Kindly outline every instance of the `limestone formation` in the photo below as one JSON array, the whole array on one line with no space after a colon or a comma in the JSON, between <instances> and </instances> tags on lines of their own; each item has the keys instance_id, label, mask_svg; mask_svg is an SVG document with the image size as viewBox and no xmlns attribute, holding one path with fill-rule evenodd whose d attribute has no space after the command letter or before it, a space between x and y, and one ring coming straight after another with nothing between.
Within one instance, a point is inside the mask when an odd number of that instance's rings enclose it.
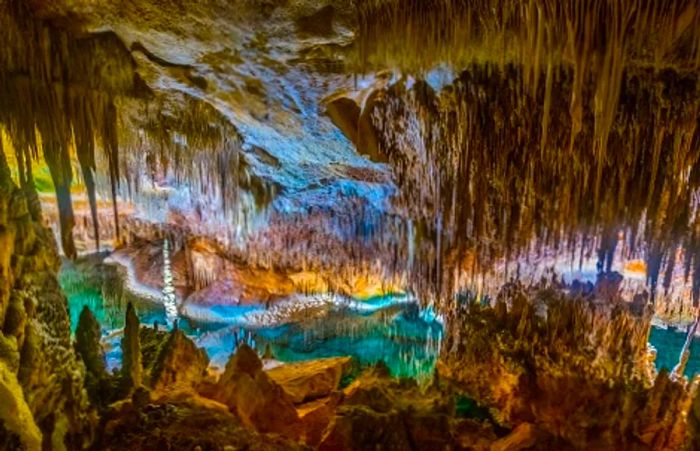
<instances>
[{"instance_id":1,"label":"limestone formation","mask_svg":"<svg viewBox=\"0 0 700 451\"><path fill-rule=\"evenodd\" d=\"M175 329L170 334L168 339L153 365L150 376L150 385L155 390L168 390L191 387L196 387L202 380L206 374L209 361L205 351L197 347L181 330Z\"/></svg>"},{"instance_id":2,"label":"limestone formation","mask_svg":"<svg viewBox=\"0 0 700 451\"><path fill-rule=\"evenodd\" d=\"M6 436L16 436L20 444L30 449L38 449L52 443L69 448L80 448L90 442L95 422L83 385L85 370L71 344L69 319L65 299L56 280L58 258L53 238L48 230L31 214L28 198L23 190L15 186L8 170L6 155L0 146L0 325L0 367L2 371L2 428Z\"/></svg>"},{"instance_id":3,"label":"limestone formation","mask_svg":"<svg viewBox=\"0 0 700 451\"><path fill-rule=\"evenodd\" d=\"M268 436L259 434L244 427L239 420L222 405L190 394L186 396L167 397L148 405L138 413L132 405L124 405L120 410L111 413L105 428L105 432L97 446L103 450L144 449L171 449L176 450L213 449L218 450L241 449L266 450L290 450L303 449L300 445L276 435Z\"/></svg>"},{"instance_id":4,"label":"limestone formation","mask_svg":"<svg viewBox=\"0 0 700 451\"><path fill-rule=\"evenodd\" d=\"M464 442L468 448L474 446L478 449L486 449L496 440L490 423L456 418L452 399L438 388L420 388L412 381L394 381L380 370L372 369L363 374L343 391L343 397L323 435L318 449L327 450L341 449L358 450L379 446L385 449L410 449L423 450L457 448Z\"/></svg>"},{"instance_id":5,"label":"limestone formation","mask_svg":"<svg viewBox=\"0 0 700 451\"><path fill-rule=\"evenodd\" d=\"M103 406L107 403L109 394L112 388L110 378L106 371L105 356L101 342L102 333L100 325L89 308L85 305L81 312L77 328L75 334L75 349L85 365L86 371L85 386L92 402L99 406Z\"/></svg>"},{"instance_id":6,"label":"limestone formation","mask_svg":"<svg viewBox=\"0 0 700 451\"><path fill-rule=\"evenodd\" d=\"M0 418L2 429L0 433L0 444L5 449L22 448L33 451L42 449L42 433L36 424L32 413L24 398L22 390L15 373L7 368L5 362L0 362L0 404L2 408Z\"/></svg>"},{"instance_id":7,"label":"limestone formation","mask_svg":"<svg viewBox=\"0 0 700 451\"><path fill-rule=\"evenodd\" d=\"M684 382L671 380L667 371L661 371L653 381L648 379L646 365L648 318L638 319L623 306L608 302L598 303L590 299L573 298L546 287L528 287L505 286L493 307L468 302L460 308L460 318L447 333L439 368L442 380L450 380L481 404L493 406L498 421L503 424L534 423L537 428L574 447L611 448L621 446L644 446L654 449L677 449L683 445L686 426L683 412L689 410L691 395Z\"/></svg>"},{"instance_id":8,"label":"limestone formation","mask_svg":"<svg viewBox=\"0 0 700 451\"><path fill-rule=\"evenodd\" d=\"M700 301L700 11L698 0L294 0L198 1L0 0L0 446L12 449L294 449L303 445L331 450L402 449L695 449L700 439L700 400L696 381L687 381ZM444 324L444 334L425 347L442 350L432 385L397 379L376 367L340 389L351 363L344 357L284 365L266 372L255 350L240 343L220 376L188 335L200 325L178 330L179 317L236 312L286 301L286 320L314 325L314 339L327 339L326 307L296 311L296 298L308 294L342 294L363 308L362 299L400 292L418 300L412 319L424 315ZM100 325L88 308L83 310L73 340L66 299L56 281L61 259L74 260L94 248L111 251L111 261L129 267L128 285L166 301L169 332L141 326L134 304L126 307L120 371L107 375ZM691 325L675 371L655 370L648 343L654 313ZM588 280L568 280L575 271Z\"/></svg>"},{"instance_id":9,"label":"limestone formation","mask_svg":"<svg viewBox=\"0 0 700 451\"><path fill-rule=\"evenodd\" d=\"M265 372L273 381L282 387L286 394L290 395L293 402L297 404L326 396L338 388L342 377L350 370L352 359L347 357L340 357L281 365Z\"/></svg>"},{"instance_id":10,"label":"limestone formation","mask_svg":"<svg viewBox=\"0 0 700 451\"><path fill-rule=\"evenodd\" d=\"M121 341L123 360L121 372L121 388L123 392L128 394L143 384L143 371L140 340L140 323L132 305L130 302L127 306L125 319L124 335Z\"/></svg>"},{"instance_id":11,"label":"limestone formation","mask_svg":"<svg viewBox=\"0 0 700 451\"><path fill-rule=\"evenodd\" d=\"M227 405L231 411L237 414L244 424L264 433L274 432L294 438L298 436L297 430L299 418L290 396L262 370L262 363L256 353L246 344L241 344L231 357L216 387L215 399ZM269 414L275 412L274 416Z\"/></svg>"}]
</instances>

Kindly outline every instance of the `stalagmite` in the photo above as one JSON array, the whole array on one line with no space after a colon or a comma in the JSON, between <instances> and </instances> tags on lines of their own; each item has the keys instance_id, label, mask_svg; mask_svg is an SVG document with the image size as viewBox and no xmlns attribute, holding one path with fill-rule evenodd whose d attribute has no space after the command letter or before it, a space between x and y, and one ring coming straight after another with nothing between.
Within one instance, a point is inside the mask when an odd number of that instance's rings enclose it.
<instances>
[{"instance_id":1,"label":"stalagmite","mask_svg":"<svg viewBox=\"0 0 700 451\"><path fill-rule=\"evenodd\" d=\"M141 360L141 350L139 334L140 324L138 317L137 317L133 306L130 302L127 306L125 319L124 335L121 341L123 360L121 372L121 388L124 393L129 393L141 386L143 382L142 374L143 370Z\"/></svg>"},{"instance_id":2,"label":"stalagmite","mask_svg":"<svg viewBox=\"0 0 700 451\"><path fill-rule=\"evenodd\" d=\"M75 334L75 346L76 350L82 359L87 371L86 378L86 389L93 402L99 405L104 405L103 400L107 397L107 393L104 393L107 376L104 352L100 341L102 337L101 328L99 323L89 308L85 305L80 314L78 325Z\"/></svg>"}]
</instances>

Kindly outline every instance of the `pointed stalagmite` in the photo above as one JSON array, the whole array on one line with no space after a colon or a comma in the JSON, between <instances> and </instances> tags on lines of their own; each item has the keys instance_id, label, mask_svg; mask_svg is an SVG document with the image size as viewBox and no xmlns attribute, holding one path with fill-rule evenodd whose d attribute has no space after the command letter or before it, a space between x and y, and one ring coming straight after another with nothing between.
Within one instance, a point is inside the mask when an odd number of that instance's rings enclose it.
<instances>
[{"instance_id":1,"label":"pointed stalagmite","mask_svg":"<svg viewBox=\"0 0 700 451\"><path fill-rule=\"evenodd\" d=\"M142 377L143 371L141 359L140 338L139 333L140 323L132 303L128 303L126 311L126 317L123 337L121 342L123 358L121 373L122 385L122 390L127 394L142 385L143 382Z\"/></svg>"},{"instance_id":2,"label":"pointed stalagmite","mask_svg":"<svg viewBox=\"0 0 700 451\"><path fill-rule=\"evenodd\" d=\"M90 309L85 305L81 312L75 334L75 348L82 359L87 371L86 378L86 388L92 401L99 405L102 404L102 400L108 396L108 393L104 393L105 386L105 382L108 376L106 369L105 356L100 340L102 335L100 325Z\"/></svg>"},{"instance_id":3,"label":"pointed stalagmite","mask_svg":"<svg viewBox=\"0 0 700 451\"><path fill-rule=\"evenodd\" d=\"M205 351L197 347L194 342L181 331L175 327L170 333L166 343L155 361L150 377L150 386L155 390L169 390L196 387L204 378L209 363L209 359Z\"/></svg>"}]
</instances>

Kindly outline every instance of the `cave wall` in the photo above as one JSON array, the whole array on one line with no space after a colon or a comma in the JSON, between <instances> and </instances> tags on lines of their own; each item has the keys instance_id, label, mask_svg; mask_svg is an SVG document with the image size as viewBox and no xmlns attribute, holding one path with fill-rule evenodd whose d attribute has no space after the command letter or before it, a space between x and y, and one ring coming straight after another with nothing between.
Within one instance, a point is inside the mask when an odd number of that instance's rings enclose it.
<instances>
[{"instance_id":1,"label":"cave wall","mask_svg":"<svg viewBox=\"0 0 700 451\"><path fill-rule=\"evenodd\" d=\"M60 264L55 241L49 229L41 223L41 218L31 215L27 196L23 190L17 187L11 178L4 152L0 148L0 406L0 447L8 449L82 449L90 439L93 420L83 388L84 366L77 359L71 343L69 318L66 299L60 288L56 277Z\"/></svg>"}]
</instances>

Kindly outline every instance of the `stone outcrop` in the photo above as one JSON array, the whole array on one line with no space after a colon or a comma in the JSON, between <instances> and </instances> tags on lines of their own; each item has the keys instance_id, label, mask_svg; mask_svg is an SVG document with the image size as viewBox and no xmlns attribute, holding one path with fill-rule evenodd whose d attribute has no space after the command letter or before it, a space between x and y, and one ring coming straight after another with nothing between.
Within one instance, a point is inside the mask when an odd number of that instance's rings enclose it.
<instances>
[{"instance_id":1,"label":"stone outcrop","mask_svg":"<svg viewBox=\"0 0 700 451\"><path fill-rule=\"evenodd\" d=\"M206 375L209 362L208 356L204 350L196 347L193 341L184 335L181 330L176 329L171 332L167 341L155 361L150 376L150 386L157 391L196 387Z\"/></svg>"},{"instance_id":2,"label":"stone outcrop","mask_svg":"<svg viewBox=\"0 0 700 451\"><path fill-rule=\"evenodd\" d=\"M36 451L42 449L42 433L34 420L34 416L26 402L20 385L14 372L9 369L4 361L0 361L0 406L3 406L0 410L0 447L7 450L23 448L32 451Z\"/></svg>"},{"instance_id":3,"label":"stone outcrop","mask_svg":"<svg viewBox=\"0 0 700 451\"><path fill-rule=\"evenodd\" d=\"M338 388L342 377L349 371L353 360L349 357L331 358L284 364L271 369L266 372L271 379L283 388L286 394L290 396L294 403L298 404L327 396Z\"/></svg>"},{"instance_id":4,"label":"stone outcrop","mask_svg":"<svg viewBox=\"0 0 700 451\"><path fill-rule=\"evenodd\" d=\"M241 344L232 356L226 366L225 370L216 386L213 398L224 404L241 419L244 424L261 432L275 432L291 437L297 437L299 417L290 396L263 371L261 361L257 354L247 344Z\"/></svg>"},{"instance_id":5,"label":"stone outcrop","mask_svg":"<svg viewBox=\"0 0 700 451\"><path fill-rule=\"evenodd\" d=\"M263 451L282 451L302 449L300 445L276 435L262 435L244 426L238 418L228 410L226 406L190 393L174 393L154 401L148 401L142 406L129 402L114 407L105 417L106 422L103 433L96 445L97 449L118 451L127 449L136 450L232 450L245 449Z\"/></svg>"},{"instance_id":6,"label":"stone outcrop","mask_svg":"<svg viewBox=\"0 0 700 451\"><path fill-rule=\"evenodd\" d=\"M38 446L80 449L91 440L95 419L88 406L88 400L82 384L85 376L84 366L77 357L70 340L70 327L66 300L59 287L56 278L59 262L54 239L49 230L43 226L37 209L33 207L31 201L36 195L33 187L17 188L11 179L5 157L0 144L0 367L2 372L0 387L2 393L0 423L5 436L15 436L19 444L29 449L38 449Z\"/></svg>"},{"instance_id":7,"label":"stone outcrop","mask_svg":"<svg viewBox=\"0 0 700 451\"><path fill-rule=\"evenodd\" d=\"M517 451L530 448L536 443L536 437L535 428L530 423L521 423L507 436L498 440L491 444L491 451Z\"/></svg>"},{"instance_id":8,"label":"stone outcrop","mask_svg":"<svg viewBox=\"0 0 700 451\"><path fill-rule=\"evenodd\" d=\"M319 443L318 450L360 450L378 447L393 450L411 449L415 450L460 449L461 444L467 444L466 449L485 449L497 439L489 423L455 417L455 407L450 394L436 387L419 387L413 380L397 380L389 377L385 370L378 368L366 371L345 389L337 408Z\"/></svg>"},{"instance_id":9,"label":"stone outcrop","mask_svg":"<svg viewBox=\"0 0 700 451\"><path fill-rule=\"evenodd\" d=\"M316 446L320 443L325 431L335 414L338 405L342 398L342 393L338 392L334 392L328 396L296 406L300 421L300 441L310 446Z\"/></svg>"},{"instance_id":10,"label":"stone outcrop","mask_svg":"<svg viewBox=\"0 0 700 451\"><path fill-rule=\"evenodd\" d=\"M491 308L468 302L458 312L449 329L438 366L442 378L448 379L481 404L490 406L500 423L515 425L529 422L564 445L579 448L612 449L616 447L636 446L642 449L680 449L685 439L686 428L685 413L689 408L691 392L683 381L671 380L667 371L662 371L653 379L649 379L647 347L648 315L640 319L624 305L568 296L550 288L511 285L505 287Z\"/></svg>"},{"instance_id":11,"label":"stone outcrop","mask_svg":"<svg viewBox=\"0 0 700 451\"><path fill-rule=\"evenodd\" d=\"M106 371L105 356L101 341L101 328L99 323L87 306L84 306L80 314L78 325L75 334L75 348L78 354L81 358L86 368L85 387L92 403L99 407L104 407L110 401L109 397L113 389L111 378Z\"/></svg>"}]
</instances>

